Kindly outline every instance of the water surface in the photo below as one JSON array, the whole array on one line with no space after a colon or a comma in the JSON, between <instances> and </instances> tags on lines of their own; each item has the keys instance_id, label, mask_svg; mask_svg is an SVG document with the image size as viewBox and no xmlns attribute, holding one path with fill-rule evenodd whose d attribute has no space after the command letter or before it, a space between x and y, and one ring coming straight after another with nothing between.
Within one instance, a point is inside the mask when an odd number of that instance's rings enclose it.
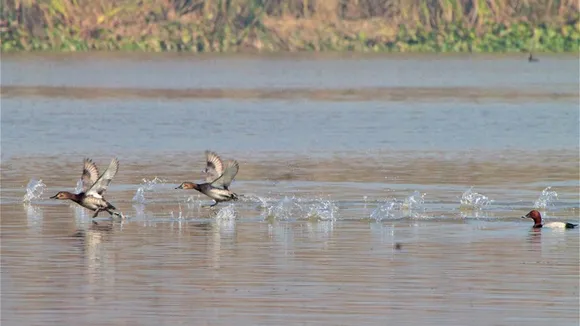
<instances>
[{"instance_id":1,"label":"water surface","mask_svg":"<svg viewBox=\"0 0 580 326\"><path fill-rule=\"evenodd\" d=\"M83 56L2 57L1 157L2 323L8 325L208 324L219 325L325 324L334 325L405 323L421 325L578 325L579 231L531 230L531 221L519 218L536 206L547 220L579 221L579 161L578 60L572 57L546 56L534 65L517 56L306 57L125 57ZM74 204L47 199L60 190L74 191L85 155L94 159L102 171L114 155L121 160L120 170L105 195L128 219L112 222L102 213L93 225L90 212ZM174 189L180 182L200 180L204 162L203 151L208 148L240 162L240 171L231 188L243 197L236 203L223 203L213 210L200 207L211 202L197 193ZM29 203L23 201L27 186L37 185Z\"/></svg>"}]
</instances>

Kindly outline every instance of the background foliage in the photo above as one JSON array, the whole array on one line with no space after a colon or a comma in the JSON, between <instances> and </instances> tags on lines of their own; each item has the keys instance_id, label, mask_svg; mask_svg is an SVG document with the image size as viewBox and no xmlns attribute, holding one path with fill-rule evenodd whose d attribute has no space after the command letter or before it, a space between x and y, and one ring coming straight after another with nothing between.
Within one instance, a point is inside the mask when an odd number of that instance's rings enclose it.
<instances>
[{"instance_id":1,"label":"background foliage","mask_svg":"<svg viewBox=\"0 0 580 326\"><path fill-rule=\"evenodd\" d=\"M578 1L573 0L274 0L15 0L2 0L0 4L0 27L1 47L2 51L35 50L74 51L105 50L224 52L249 51L388 51L487 52L510 51L578 51L580 32Z\"/></svg>"}]
</instances>

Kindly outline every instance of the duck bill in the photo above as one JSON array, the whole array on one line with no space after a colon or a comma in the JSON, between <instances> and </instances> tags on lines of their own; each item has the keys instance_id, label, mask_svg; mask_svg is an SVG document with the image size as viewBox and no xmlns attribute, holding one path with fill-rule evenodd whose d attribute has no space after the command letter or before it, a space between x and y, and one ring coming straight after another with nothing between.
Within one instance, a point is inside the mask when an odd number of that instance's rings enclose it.
<instances>
[{"instance_id":1,"label":"duck bill","mask_svg":"<svg viewBox=\"0 0 580 326\"><path fill-rule=\"evenodd\" d=\"M180 185L174 189L183 189L183 184Z\"/></svg>"},{"instance_id":2,"label":"duck bill","mask_svg":"<svg viewBox=\"0 0 580 326\"><path fill-rule=\"evenodd\" d=\"M53 195L55 196L48 197L51 199L57 199L57 195Z\"/></svg>"}]
</instances>

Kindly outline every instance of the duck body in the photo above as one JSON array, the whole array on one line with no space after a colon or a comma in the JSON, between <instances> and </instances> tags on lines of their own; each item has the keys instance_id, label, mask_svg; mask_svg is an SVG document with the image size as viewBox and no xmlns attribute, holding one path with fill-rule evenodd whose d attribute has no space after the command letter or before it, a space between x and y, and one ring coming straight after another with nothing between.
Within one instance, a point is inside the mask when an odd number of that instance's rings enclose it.
<instances>
[{"instance_id":1,"label":"duck body","mask_svg":"<svg viewBox=\"0 0 580 326\"><path fill-rule=\"evenodd\" d=\"M534 57L533 57L532 53L530 53L528 59L529 62L537 62L540 60L538 59Z\"/></svg>"},{"instance_id":2,"label":"duck body","mask_svg":"<svg viewBox=\"0 0 580 326\"><path fill-rule=\"evenodd\" d=\"M109 166L102 175L98 176L98 170L95 164L90 159L86 158L84 162L83 173L81 177L83 189L80 193L76 194L66 191L60 191L50 199L70 200L85 208L95 212L92 217L93 218L97 217L100 212L104 211L108 212L111 216L116 215L124 218L123 214L118 212L112 212L117 209L102 196L118 170L118 161L115 157L111 162Z\"/></svg>"},{"instance_id":3,"label":"duck body","mask_svg":"<svg viewBox=\"0 0 580 326\"><path fill-rule=\"evenodd\" d=\"M184 182L175 189L194 189L213 199L216 202L208 207L216 206L219 202L234 201L238 200L238 195L229 190L229 186L237 174L239 169L239 165L237 161L231 160L224 162L221 159L215 152L210 151L206 151L206 167L203 171L206 175L206 182L199 184L191 182Z\"/></svg>"},{"instance_id":4,"label":"duck body","mask_svg":"<svg viewBox=\"0 0 580 326\"><path fill-rule=\"evenodd\" d=\"M577 224L574 224L566 222L551 222L547 223L538 225L534 225L534 228L544 228L563 229L572 229L577 227Z\"/></svg>"},{"instance_id":5,"label":"duck body","mask_svg":"<svg viewBox=\"0 0 580 326\"><path fill-rule=\"evenodd\" d=\"M208 183L197 184L190 182L184 182L175 189L194 189L213 199L216 202L212 205L209 206L212 207L216 205L220 202L230 201L231 200L235 201L238 200L238 195L227 189L223 189L212 186L212 184Z\"/></svg>"},{"instance_id":6,"label":"duck body","mask_svg":"<svg viewBox=\"0 0 580 326\"><path fill-rule=\"evenodd\" d=\"M89 195L83 192L76 194L68 192L63 191L58 193L54 196L50 197L52 199L59 199L64 200L68 199L76 203L85 208L95 212L94 217L98 216L99 212L104 211L108 211L111 215L115 214L110 210L116 210L116 208L103 197L100 198Z\"/></svg>"},{"instance_id":7,"label":"duck body","mask_svg":"<svg viewBox=\"0 0 580 326\"><path fill-rule=\"evenodd\" d=\"M573 229L575 228L579 225L567 222L551 222L543 224L542 222L542 218L540 212L536 210L533 210L524 216L521 217L524 218L531 218L535 221L534 222L533 228L541 228L564 229Z\"/></svg>"}]
</instances>

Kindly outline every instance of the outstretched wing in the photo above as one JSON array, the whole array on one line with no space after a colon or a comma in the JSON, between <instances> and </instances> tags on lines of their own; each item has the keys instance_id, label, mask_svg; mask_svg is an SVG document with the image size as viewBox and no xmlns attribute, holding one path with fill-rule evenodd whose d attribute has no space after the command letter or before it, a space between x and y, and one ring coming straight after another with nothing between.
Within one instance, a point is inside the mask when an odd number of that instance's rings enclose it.
<instances>
[{"instance_id":1,"label":"outstretched wing","mask_svg":"<svg viewBox=\"0 0 580 326\"><path fill-rule=\"evenodd\" d=\"M233 160L229 160L226 162L226 166L223 174L217 179L210 184L215 187L222 187L227 190L233 180L237 174L239 170L239 165L237 161Z\"/></svg>"},{"instance_id":2,"label":"outstretched wing","mask_svg":"<svg viewBox=\"0 0 580 326\"><path fill-rule=\"evenodd\" d=\"M119 162L117 158L113 158L109 166L91 187L87 192L87 195L91 195L97 197L102 197L102 195L106 190L108 186L118 171L119 166Z\"/></svg>"},{"instance_id":3,"label":"outstretched wing","mask_svg":"<svg viewBox=\"0 0 580 326\"><path fill-rule=\"evenodd\" d=\"M206 168L204 171L206 174L206 182L210 183L217 179L222 175L224 170L223 163L220 157L214 152L210 151L206 151Z\"/></svg>"},{"instance_id":4,"label":"outstretched wing","mask_svg":"<svg viewBox=\"0 0 580 326\"><path fill-rule=\"evenodd\" d=\"M99 175L98 169L95 163L89 158L84 158L83 169L81 177L82 187L82 192L86 192L97 180Z\"/></svg>"}]
</instances>

